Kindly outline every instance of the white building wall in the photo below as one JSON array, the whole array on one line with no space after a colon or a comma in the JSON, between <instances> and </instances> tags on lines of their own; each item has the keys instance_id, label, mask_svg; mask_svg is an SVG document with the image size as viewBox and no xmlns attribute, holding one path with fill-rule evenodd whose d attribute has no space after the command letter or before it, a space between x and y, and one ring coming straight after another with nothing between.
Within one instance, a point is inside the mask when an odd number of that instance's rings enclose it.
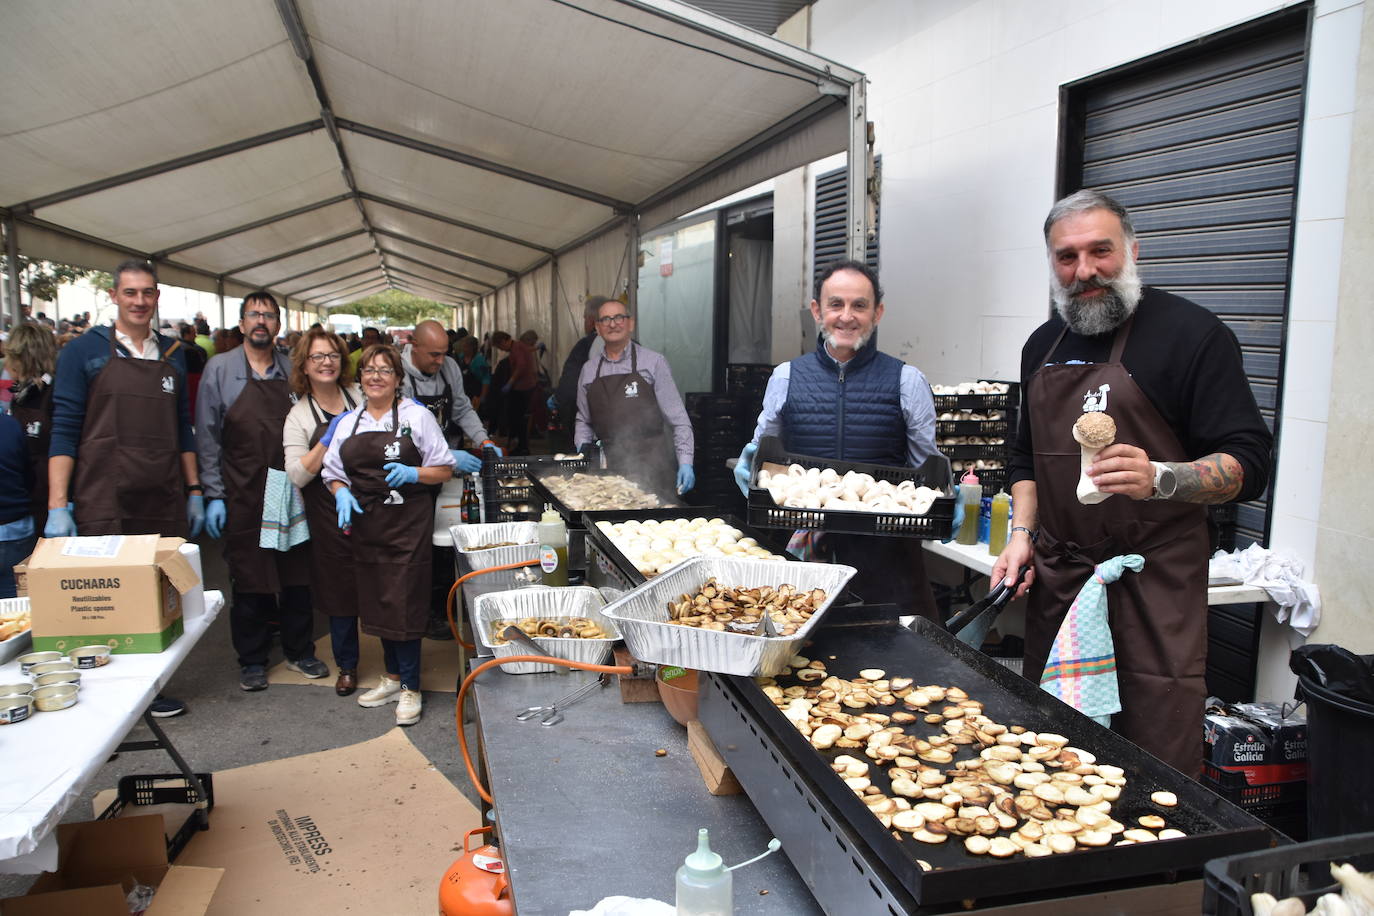
<instances>
[{"instance_id":1,"label":"white building wall","mask_svg":"<svg viewBox=\"0 0 1374 916\"><path fill-rule=\"evenodd\" d=\"M963 3L923 0L819 0L810 8L810 50L860 69L871 81L867 100L883 164L881 266L887 309L880 334L882 348L920 367L934 383L981 377L1016 378L1022 342L1047 316L1047 266L1040 227L1055 192L1060 86L1170 48L1288 6L1260 0L1196 3L1189 0L985 0ZM1315 569L1346 201L1364 2L1318 0L1311 45L1291 291L1279 470L1274 486L1272 545L1290 549ZM1260 660L1260 696L1279 696L1289 689L1285 674L1288 639L1270 633ZM780 186L775 206L778 245L796 245L795 197ZM782 328L797 313L779 294L775 324ZM1365 635L1374 632L1374 612L1366 605L1347 612L1363 616ZM1341 381L1368 392L1374 376L1366 361L1362 379ZM811 175L842 163L838 157L812 166Z\"/></svg>"}]
</instances>

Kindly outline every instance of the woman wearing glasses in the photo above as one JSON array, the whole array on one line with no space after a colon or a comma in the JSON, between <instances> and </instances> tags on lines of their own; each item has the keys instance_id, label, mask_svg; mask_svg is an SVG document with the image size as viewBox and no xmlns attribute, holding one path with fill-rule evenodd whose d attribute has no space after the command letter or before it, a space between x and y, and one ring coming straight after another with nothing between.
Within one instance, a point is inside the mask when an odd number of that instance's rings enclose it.
<instances>
[{"instance_id":1,"label":"woman wearing glasses","mask_svg":"<svg viewBox=\"0 0 1374 916\"><path fill-rule=\"evenodd\" d=\"M388 345L373 345L365 350L359 364L364 404L335 418L323 468L322 478L333 493L337 526L351 534L358 611L363 632L381 638L386 672L376 687L358 696L359 705L370 708L397 701L396 724L412 725L421 717L420 670L421 645L428 626L431 577L431 542L434 505L427 488L451 479L455 460L433 415L415 401L398 396L404 369L399 351Z\"/></svg>"},{"instance_id":2,"label":"woman wearing glasses","mask_svg":"<svg viewBox=\"0 0 1374 916\"><path fill-rule=\"evenodd\" d=\"M331 646L338 672L335 689L338 696L348 696L356 690L359 653L356 590L349 576L341 576L339 571L351 568L353 555L349 539L337 528L334 498L320 476L329 441L327 431L333 418L362 403L361 391L353 381L346 346L340 337L317 326L307 331L292 351L291 389L299 400L286 417L283 435L286 474L303 495L312 540L310 574L314 604L329 615Z\"/></svg>"}]
</instances>

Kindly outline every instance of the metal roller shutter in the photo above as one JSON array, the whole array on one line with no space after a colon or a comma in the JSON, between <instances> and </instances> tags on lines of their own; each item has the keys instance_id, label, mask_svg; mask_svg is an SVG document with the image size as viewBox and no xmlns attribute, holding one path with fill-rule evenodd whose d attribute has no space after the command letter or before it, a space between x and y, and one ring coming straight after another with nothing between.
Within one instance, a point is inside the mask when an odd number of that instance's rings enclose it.
<instances>
[{"instance_id":1,"label":"metal roller shutter","mask_svg":"<svg viewBox=\"0 0 1374 916\"><path fill-rule=\"evenodd\" d=\"M825 266L836 260L844 259L847 253L846 236L847 211L846 170L842 167L818 176L815 183L813 253L813 285ZM871 234L866 247L865 263L876 271L879 269L879 237L881 210L880 203L875 200L874 217ZM875 177L881 175L881 157L876 157L874 165Z\"/></svg>"},{"instance_id":2,"label":"metal roller shutter","mask_svg":"<svg viewBox=\"0 0 1374 916\"><path fill-rule=\"evenodd\" d=\"M1125 68L1065 88L1061 193L1088 186L1107 192L1131 209L1140 238L1142 280L1197 302L1220 316L1237 335L1254 394L1271 428L1277 432L1293 224L1310 6L1303 5ZM1258 500L1234 506L1237 546L1266 539L1268 528L1268 492Z\"/></svg>"}]
</instances>

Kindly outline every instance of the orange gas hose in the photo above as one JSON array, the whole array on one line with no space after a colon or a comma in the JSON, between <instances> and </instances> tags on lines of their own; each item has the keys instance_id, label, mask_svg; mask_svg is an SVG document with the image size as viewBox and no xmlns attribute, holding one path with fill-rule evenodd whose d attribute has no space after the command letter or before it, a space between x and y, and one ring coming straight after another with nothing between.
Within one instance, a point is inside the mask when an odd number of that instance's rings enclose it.
<instances>
[{"instance_id":1,"label":"orange gas hose","mask_svg":"<svg viewBox=\"0 0 1374 916\"><path fill-rule=\"evenodd\" d=\"M461 754L469 777L479 796L488 804L494 803L490 794L480 782L470 756L463 723L463 707L471 684L477 676L492 667L511 662L534 662L555 664L586 671L628 675L633 674L633 669L628 666L601 665L537 655L515 655L488 660L475 668L464 678L456 699L456 727Z\"/></svg>"},{"instance_id":2,"label":"orange gas hose","mask_svg":"<svg viewBox=\"0 0 1374 916\"><path fill-rule=\"evenodd\" d=\"M468 643L461 638L456 625L455 616L455 601L457 593L462 583L473 577L487 573L524 567L538 565L540 561L536 559L475 570L456 579L449 591L446 603L447 622L455 640L466 649L470 651L475 650L475 645Z\"/></svg>"}]
</instances>

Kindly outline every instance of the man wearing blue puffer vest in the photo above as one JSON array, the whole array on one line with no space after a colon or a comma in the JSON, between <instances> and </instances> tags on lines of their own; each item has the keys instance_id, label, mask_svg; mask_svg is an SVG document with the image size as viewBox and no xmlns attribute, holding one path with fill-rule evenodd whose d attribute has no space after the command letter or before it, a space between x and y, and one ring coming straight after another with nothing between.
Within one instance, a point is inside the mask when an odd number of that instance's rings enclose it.
<instances>
[{"instance_id":1,"label":"man wearing blue puffer vest","mask_svg":"<svg viewBox=\"0 0 1374 916\"><path fill-rule=\"evenodd\" d=\"M837 261L827 266L820 274L810 309L820 331L816 350L776 367L769 381L752 441L743 449L734 474L742 491L747 491L760 438L778 435L787 453L892 466L918 467L936 453L934 401L930 386L920 370L876 349L876 330L885 309L877 272L856 261ZM851 587L867 603L895 602L912 614L939 620L918 540L828 533L813 539L816 555L859 569Z\"/></svg>"}]
</instances>

